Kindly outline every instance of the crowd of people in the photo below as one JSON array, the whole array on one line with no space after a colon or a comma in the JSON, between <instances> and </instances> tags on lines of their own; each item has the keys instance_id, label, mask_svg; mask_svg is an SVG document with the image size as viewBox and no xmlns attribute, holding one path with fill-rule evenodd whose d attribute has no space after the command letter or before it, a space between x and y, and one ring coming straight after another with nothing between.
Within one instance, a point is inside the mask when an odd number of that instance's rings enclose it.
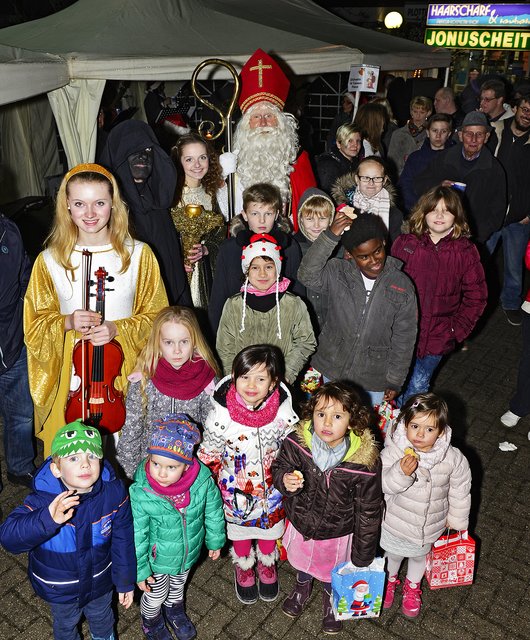
<instances>
[{"instance_id":1,"label":"crowd of people","mask_svg":"<svg viewBox=\"0 0 530 640\"><path fill-rule=\"evenodd\" d=\"M469 463L452 444L449 411L446 402L429 390L439 363L470 337L488 302L487 278L498 242L503 244L504 278L500 300L509 324L523 326L523 349L516 393L501 421L510 428L530 412L530 297L523 302L524 262L530 271L530 94L524 93L508 106L505 82L490 79L478 87L478 104L465 112L449 88L411 99L409 122L398 128L386 100L363 104L353 118L352 96L347 93L324 154L315 159L298 146L295 118L283 111L290 83L276 62L260 49L242 67L241 118L235 132L233 152L218 155L212 144L193 131L181 135L168 156L147 123L130 120L113 127L97 163L78 164L65 174L57 195L55 219L44 249L31 268L15 224L0 216L1 268L0 396L8 480L33 490L0 526L0 543L11 553L29 552L29 577L36 594L50 604L56 640L78 640L78 623L85 615L93 638L114 640L113 594L125 608L132 606L135 584L141 592L140 619L148 640L191 640L197 633L184 605L186 582L204 547L215 562L229 540L236 598L246 605L277 600L280 549L297 572L294 586L281 608L291 618L300 616L317 580L323 586L322 632L333 635L343 627L331 608L331 570L344 561L367 568L381 548L385 555L387 582L382 609L392 608L406 558L400 611L412 619L421 612L421 584L430 548L447 527L461 531L468 527L471 481ZM385 405L395 412L380 448L376 415ZM43 446L44 463L34 468L33 423ZM231 195L225 178L233 174L235 189Z\"/></svg>"}]
</instances>

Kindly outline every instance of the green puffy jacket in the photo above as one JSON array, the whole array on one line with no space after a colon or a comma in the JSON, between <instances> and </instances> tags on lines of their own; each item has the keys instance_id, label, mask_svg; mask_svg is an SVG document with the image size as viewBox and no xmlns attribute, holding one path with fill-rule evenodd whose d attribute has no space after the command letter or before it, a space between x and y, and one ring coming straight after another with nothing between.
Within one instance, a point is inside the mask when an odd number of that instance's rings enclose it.
<instances>
[{"instance_id":1,"label":"green puffy jacket","mask_svg":"<svg viewBox=\"0 0 530 640\"><path fill-rule=\"evenodd\" d=\"M207 467L201 463L199 474L190 489L190 505L180 510L176 509L171 502L164 497L154 493L147 480L144 460L139 466L135 474L135 483L129 488L134 521L134 534L137 562L137 582L143 581L154 573L177 575L191 568L197 562L204 541L209 550L217 550L222 548L226 542L225 521L220 493Z\"/></svg>"}]
</instances>

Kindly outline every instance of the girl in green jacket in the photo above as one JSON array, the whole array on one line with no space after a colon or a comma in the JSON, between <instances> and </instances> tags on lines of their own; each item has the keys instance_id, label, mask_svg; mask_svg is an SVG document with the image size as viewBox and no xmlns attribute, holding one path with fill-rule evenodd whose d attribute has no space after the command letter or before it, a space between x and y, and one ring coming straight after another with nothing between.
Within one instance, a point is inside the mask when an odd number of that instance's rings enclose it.
<instances>
[{"instance_id":1,"label":"girl in green jacket","mask_svg":"<svg viewBox=\"0 0 530 640\"><path fill-rule=\"evenodd\" d=\"M281 249L275 238L268 234L262 233L251 235L249 244L243 248L241 265L245 280L240 293L229 298L225 303L217 334L216 348L222 363L224 374L229 375L232 370L232 364L237 354L246 347L257 344L269 344L279 347L283 353L285 364L285 381L292 385L316 348L316 342L309 314L304 301L288 291L290 280L281 276L281 266L282 262Z\"/></svg>"},{"instance_id":2,"label":"girl in green jacket","mask_svg":"<svg viewBox=\"0 0 530 640\"><path fill-rule=\"evenodd\" d=\"M220 494L207 467L193 456L193 448L200 440L200 431L184 414L170 414L164 419L155 422L148 448L148 456L138 467L130 493L134 522L134 531L137 561L137 584L142 591L141 606L142 629L149 640L173 640L165 624L166 620L179 640L190 640L196 637L196 629L185 612L183 599L185 583L190 569L197 561L204 541L209 550L209 557L216 561L226 540L224 515Z\"/></svg>"}]
</instances>

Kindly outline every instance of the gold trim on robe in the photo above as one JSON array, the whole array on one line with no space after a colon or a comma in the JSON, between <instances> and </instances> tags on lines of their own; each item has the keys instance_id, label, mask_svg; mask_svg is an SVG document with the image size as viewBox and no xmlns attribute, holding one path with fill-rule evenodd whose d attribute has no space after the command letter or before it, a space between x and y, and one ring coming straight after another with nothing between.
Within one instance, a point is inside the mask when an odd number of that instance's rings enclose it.
<instances>
[{"instance_id":1,"label":"gold trim on robe","mask_svg":"<svg viewBox=\"0 0 530 640\"><path fill-rule=\"evenodd\" d=\"M35 424L36 434L44 443L44 456L49 456L52 441L57 430L66 423L64 414L69 392L72 367L72 354L76 338L81 338L74 330L64 332L65 318L60 312L60 306L53 281L41 252L35 261L24 302L24 326L28 357L28 372L30 389L35 409ZM128 383L127 378L135 365L137 356L149 336L153 321L158 312L169 304L155 256L148 246L144 245L139 259L136 288L132 317L114 320L118 332L116 338L123 350L124 362L120 375L116 380L116 388L126 393Z\"/></svg>"}]
</instances>

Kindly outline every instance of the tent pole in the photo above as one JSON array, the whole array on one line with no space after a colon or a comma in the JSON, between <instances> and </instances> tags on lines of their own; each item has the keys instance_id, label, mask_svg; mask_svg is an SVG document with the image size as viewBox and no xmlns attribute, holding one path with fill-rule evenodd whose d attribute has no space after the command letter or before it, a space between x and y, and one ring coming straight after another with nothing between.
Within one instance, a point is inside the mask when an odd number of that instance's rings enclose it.
<instances>
[{"instance_id":1,"label":"tent pole","mask_svg":"<svg viewBox=\"0 0 530 640\"><path fill-rule=\"evenodd\" d=\"M361 92L357 91L355 93L355 98L352 116L352 122L354 121L359 105L360 97L360 93Z\"/></svg>"}]
</instances>

